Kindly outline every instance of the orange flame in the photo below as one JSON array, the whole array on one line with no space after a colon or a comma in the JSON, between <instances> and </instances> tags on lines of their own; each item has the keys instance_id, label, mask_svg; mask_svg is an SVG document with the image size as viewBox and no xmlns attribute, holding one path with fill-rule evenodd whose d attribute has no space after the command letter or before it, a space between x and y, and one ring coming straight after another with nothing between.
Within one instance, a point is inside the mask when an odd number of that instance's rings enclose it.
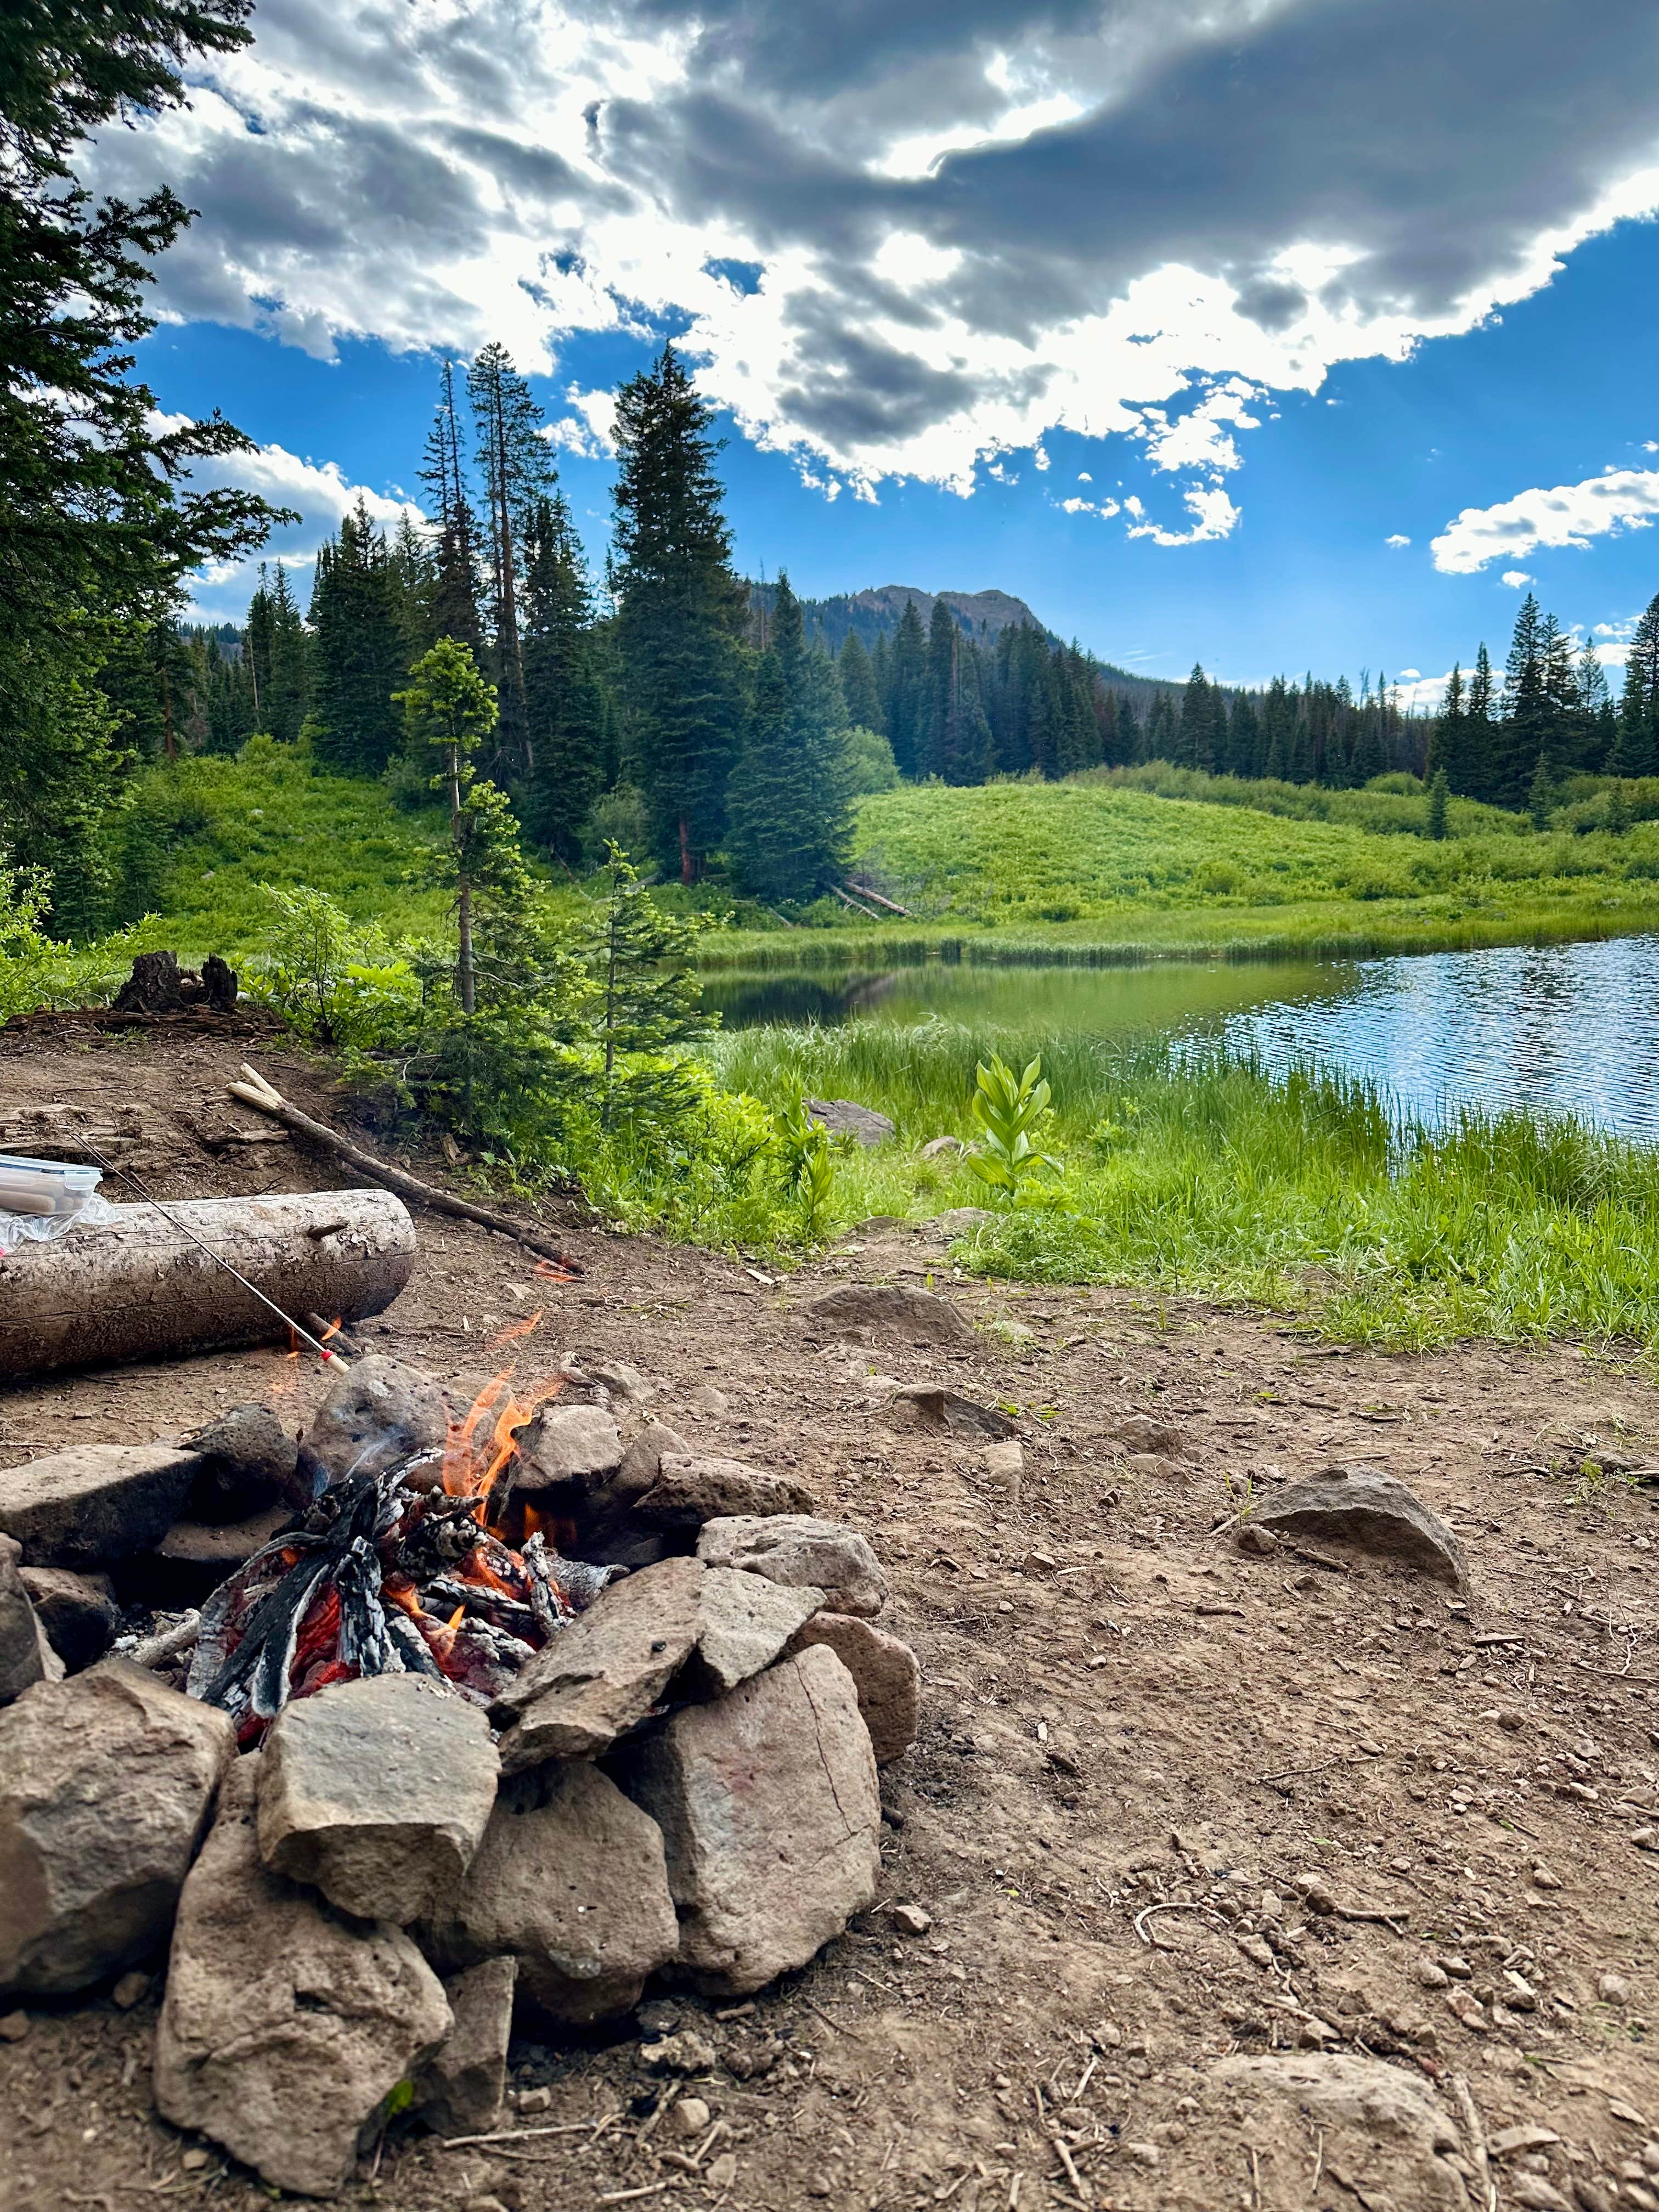
<instances>
[{"instance_id":1,"label":"orange flame","mask_svg":"<svg viewBox=\"0 0 1659 2212\"><path fill-rule=\"evenodd\" d=\"M538 1310L536 1313L526 1320L505 1327L489 1340L488 1348L493 1350L509 1341L527 1337L538 1327L543 1316L543 1310Z\"/></svg>"},{"instance_id":2,"label":"orange flame","mask_svg":"<svg viewBox=\"0 0 1659 2212\"><path fill-rule=\"evenodd\" d=\"M435 1656L441 1662L447 1658L453 1651L457 1634L465 1615L465 1606L458 1607L447 1623L430 1632L429 1642Z\"/></svg>"}]
</instances>

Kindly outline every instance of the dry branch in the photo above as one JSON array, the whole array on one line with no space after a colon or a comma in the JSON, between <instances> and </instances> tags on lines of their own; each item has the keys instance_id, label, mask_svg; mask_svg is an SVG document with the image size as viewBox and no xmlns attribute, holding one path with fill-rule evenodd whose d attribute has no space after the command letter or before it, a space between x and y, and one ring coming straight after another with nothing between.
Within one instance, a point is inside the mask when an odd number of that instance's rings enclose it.
<instances>
[{"instance_id":1,"label":"dry branch","mask_svg":"<svg viewBox=\"0 0 1659 2212\"><path fill-rule=\"evenodd\" d=\"M305 1141L328 1152L403 1196L432 1210L466 1219L513 1239L574 1275L582 1273L581 1267L552 1239L529 1224L453 1195L381 1160L294 1106L251 1066L243 1062L244 1081L228 1085L231 1095L276 1120Z\"/></svg>"}]
</instances>

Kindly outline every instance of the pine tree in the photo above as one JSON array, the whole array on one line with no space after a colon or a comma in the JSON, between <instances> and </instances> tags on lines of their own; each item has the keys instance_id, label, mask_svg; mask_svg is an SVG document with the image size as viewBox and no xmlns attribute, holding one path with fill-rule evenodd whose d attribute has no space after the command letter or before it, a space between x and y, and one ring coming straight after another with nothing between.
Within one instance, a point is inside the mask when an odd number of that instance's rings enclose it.
<instances>
[{"instance_id":1,"label":"pine tree","mask_svg":"<svg viewBox=\"0 0 1659 2212\"><path fill-rule=\"evenodd\" d=\"M312 645L283 564L276 562L269 590L269 638L264 726L270 734L286 744L296 739L310 707L312 690Z\"/></svg>"},{"instance_id":2,"label":"pine tree","mask_svg":"<svg viewBox=\"0 0 1659 2212\"><path fill-rule=\"evenodd\" d=\"M656 1054L707 1033L709 1024L691 960L694 928L659 911L625 854L613 842L608 846L603 908L584 935L584 957L597 989L594 1024L603 1058L602 1121L609 1128L617 1117L618 1097L635 1103L641 1086L622 1091L617 1062L622 1054ZM649 1090L653 1103L676 1103L659 1084Z\"/></svg>"},{"instance_id":3,"label":"pine tree","mask_svg":"<svg viewBox=\"0 0 1659 2212\"><path fill-rule=\"evenodd\" d=\"M1581 732L1578 751L1579 764L1593 773L1603 770L1613 741L1613 711L1606 675L1593 642L1587 639L1578 658L1577 676Z\"/></svg>"},{"instance_id":4,"label":"pine tree","mask_svg":"<svg viewBox=\"0 0 1659 2212\"><path fill-rule=\"evenodd\" d=\"M457 926L454 996L464 1016L476 1012L477 981L474 940L474 903L480 889L493 887L509 860L501 848L499 792L477 777L471 757L493 734L498 713L495 689L481 677L466 647L447 638L438 642L415 665L408 689L399 696L411 750L438 753L437 770L431 783L448 801L451 836L441 866L441 879L454 894Z\"/></svg>"},{"instance_id":5,"label":"pine tree","mask_svg":"<svg viewBox=\"0 0 1659 2212\"><path fill-rule=\"evenodd\" d=\"M426 464L420 474L434 512L437 530L429 612L434 635L451 637L468 646L477 659L483 651L477 592L478 536L477 519L468 494L460 424L456 407L453 363L446 359L441 368L440 402L426 447Z\"/></svg>"},{"instance_id":6,"label":"pine tree","mask_svg":"<svg viewBox=\"0 0 1659 2212\"><path fill-rule=\"evenodd\" d=\"M1148 720L1146 734L1146 754L1149 760L1176 764L1179 744L1178 721L1171 696L1168 690L1160 690L1156 696Z\"/></svg>"},{"instance_id":7,"label":"pine tree","mask_svg":"<svg viewBox=\"0 0 1659 2212\"><path fill-rule=\"evenodd\" d=\"M1479 647L1469 683L1463 739L1465 795L1491 801L1495 784L1493 700L1493 676L1487 648L1483 640Z\"/></svg>"},{"instance_id":8,"label":"pine tree","mask_svg":"<svg viewBox=\"0 0 1659 2212\"><path fill-rule=\"evenodd\" d=\"M652 367L622 386L617 395L616 518L611 583L617 603L616 633L631 724L631 768L653 811L659 853L687 884L696 880L723 831L726 787L744 722L738 644L745 617L745 593L730 563L731 544L708 428L713 416L670 343Z\"/></svg>"},{"instance_id":9,"label":"pine tree","mask_svg":"<svg viewBox=\"0 0 1659 2212\"><path fill-rule=\"evenodd\" d=\"M1448 830L1449 779L1445 768L1436 769L1429 784L1426 809L1426 827L1428 837L1437 842L1445 840Z\"/></svg>"},{"instance_id":10,"label":"pine tree","mask_svg":"<svg viewBox=\"0 0 1659 2212\"><path fill-rule=\"evenodd\" d=\"M1436 719L1430 738L1424 773L1431 784L1437 775L1444 775L1449 789L1455 787L1462 793L1465 727L1464 683L1460 664L1454 664L1439 715Z\"/></svg>"},{"instance_id":11,"label":"pine tree","mask_svg":"<svg viewBox=\"0 0 1659 2212\"><path fill-rule=\"evenodd\" d=\"M529 836L569 863L579 857L582 832L605 779L605 702L592 637L592 592L581 550L562 492L539 504L529 539L523 608L526 726L533 764L525 788L523 811Z\"/></svg>"},{"instance_id":12,"label":"pine tree","mask_svg":"<svg viewBox=\"0 0 1659 2212\"><path fill-rule=\"evenodd\" d=\"M497 736L497 752L508 775L522 775L532 766L526 717L525 678L519 606L526 546L540 501L552 492L557 479L550 448L540 434L543 415L504 346L493 341L481 349L467 374L467 392L474 423L477 459L484 487L483 543L487 575L486 603L491 632L488 657L502 707Z\"/></svg>"},{"instance_id":13,"label":"pine tree","mask_svg":"<svg viewBox=\"0 0 1659 2212\"><path fill-rule=\"evenodd\" d=\"M1659 595L1656 595L1637 623L1627 653L1620 713L1619 745L1625 775L1651 775L1659 767Z\"/></svg>"},{"instance_id":14,"label":"pine tree","mask_svg":"<svg viewBox=\"0 0 1659 2212\"><path fill-rule=\"evenodd\" d=\"M1549 828L1554 804L1554 786L1547 750L1540 749L1528 794L1528 810L1534 829L1541 833Z\"/></svg>"},{"instance_id":15,"label":"pine tree","mask_svg":"<svg viewBox=\"0 0 1659 2212\"><path fill-rule=\"evenodd\" d=\"M1547 747L1550 733L1550 715L1542 655L1543 621L1535 595L1528 592L1517 614L1506 665L1502 720L1495 726L1489 796L1497 803L1518 809L1527 804L1540 753Z\"/></svg>"},{"instance_id":16,"label":"pine tree","mask_svg":"<svg viewBox=\"0 0 1659 2212\"><path fill-rule=\"evenodd\" d=\"M1242 690L1236 694L1230 719L1225 762L1227 772L1235 776L1249 779L1259 774L1260 728L1254 700L1249 691Z\"/></svg>"},{"instance_id":17,"label":"pine tree","mask_svg":"<svg viewBox=\"0 0 1659 2212\"><path fill-rule=\"evenodd\" d=\"M841 650L837 664L848 724L877 731L881 729L883 721L872 662L856 631L849 630Z\"/></svg>"},{"instance_id":18,"label":"pine tree","mask_svg":"<svg viewBox=\"0 0 1659 2212\"><path fill-rule=\"evenodd\" d=\"M914 599L907 599L890 651L886 696L886 729L901 775L917 779L928 772L922 762L926 752L928 642Z\"/></svg>"},{"instance_id":19,"label":"pine tree","mask_svg":"<svg viewBox=\"0 0 1659 2212\"><path fill-rule=\"evenodd\" d=\"M889 647L886 633L879 631L869 656L876 711L875 719L867 726L882 735L890 737L888 723L888 704L890 678Z\"/></svg>"},{"instance_id":20,"label":"pine tree","mask_svg":"<svg viewBox=\"0 0 1659 2212\"><path fill-rule=\"evenodd\" d=\"M315 644L316 684L313 740L319 763L341 773L380 774L397 748L401 728L393 696L407 672L396 583L385 543L362 501L343 520L337 538L324 543L318 557L309 616Z\"/></svg>"},{"instance_id":21,"label":"pine tree","mask_svg":"<svg viewBox=\"0 0 1659 2212\"><path fill-rule=\"evenodd\" d=\"M1183 692L1176 758L1178 766L1207 769L1213 766L1212 736L1213 715L1208 680L1200 664L1195 664Z\"/></svg>"},{"instance_id":22,"label":"pine tree","mask_svg":"<svg viewBox=\"0 0 1659 2212\"><path fill-rule=\"evenodd\" d=\"M840 735L846 712L833 663L805 645L800 604L781 574L770 629L771 641L757 672L747 733L728 791L728 853L742 887L763 902L805 902L828 890L845 868L851 836L848 779Z\"/></svg>"},{"instance_id":23,"label":"pine tree","mask_svg":"<svg viewBox=\"0 0 1659 2212\"><path fill-rule=\"evenodd\" d=\"M246 626L245 653L256 717L262 717L269 711L273 629L272 603L265 562L260 562L258 569L258 582L250 599Z\"/></svg>"}]
</instances>

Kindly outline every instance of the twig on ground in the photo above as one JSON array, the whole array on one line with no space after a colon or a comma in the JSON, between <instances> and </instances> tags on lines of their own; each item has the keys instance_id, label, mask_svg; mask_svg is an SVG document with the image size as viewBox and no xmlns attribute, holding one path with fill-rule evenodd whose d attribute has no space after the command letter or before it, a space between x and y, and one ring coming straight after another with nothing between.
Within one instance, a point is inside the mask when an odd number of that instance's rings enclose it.
<instances>
[{"instance_id":1,"label":"twig on ground","mask_svg":"<svg viewBox=\"0 0 1659 2212\"><path fill-rule=\"evenodd\" d=\"M592 2124L583 2123L550 2124L441 2139L441 2148L449 2148L474 2145L517 2142L530 2137L588 2133ZM599 2124L600 2128L609 2124L617 2116L612 2113Z\"/></svg>"},{"instance_id":2,"label":"twig on ground","mask_svg":"<svg viewBox=\"0 0 1659 2212\"><path fill-rule=\"evenodd\" d=\"M1488 2148L1482 2122L1466 2075L1455 2074L1449 2078L1452 2094L1469 2142L1471 2159L1475 2167L1480 2189L1483 2212L1496 2212L1497 2190L1492 2179Z\"/></svg>"}]
</instances>

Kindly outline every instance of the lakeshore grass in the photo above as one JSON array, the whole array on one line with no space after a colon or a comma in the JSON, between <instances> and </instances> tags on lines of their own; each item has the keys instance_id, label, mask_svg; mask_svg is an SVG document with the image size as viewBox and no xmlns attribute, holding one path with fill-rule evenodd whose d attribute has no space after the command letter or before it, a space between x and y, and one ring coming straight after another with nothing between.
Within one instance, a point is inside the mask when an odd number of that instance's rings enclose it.
<instances>
[{"instance_id":1,"label":"lakeshore grass","mask_svg":"<svg viewBox=\"0 0 1659 2212\"><path fill-rule=\"evenodd\" d=\"M1336 1074L1279 1073L1210 1048L1179 1048L1160 1040L1111 1048L1085 1036L1017 1036L937 1020L905 1030L881 1022L747 1030L716 1039L709 1054L723 1082L773 1103L795 1093L856 1098L892 1115L900 1133L895 1145L839 1160L837 1213L843 1224L878 1212L919 1218L985 1200L964 1164L917 1157L919 1145L941 1133L967 1137L975 1066L994 1049L1016 1060L1039 1051L1056 1100L1052 1140L1067 1170L1050 1203L1001 1210L952 1249L966 1271L1018 1283L1103 1283L1274 1308L1342 1340L1412 1350L1474 1337L1534 1342L1561 1336L1613 1346L1659 1346L1659 1153L1609 1138L1570 1119L1465 1111L1437 1130L1395 1112L1374 1085Z\"/></svg>"}]
</instances>

